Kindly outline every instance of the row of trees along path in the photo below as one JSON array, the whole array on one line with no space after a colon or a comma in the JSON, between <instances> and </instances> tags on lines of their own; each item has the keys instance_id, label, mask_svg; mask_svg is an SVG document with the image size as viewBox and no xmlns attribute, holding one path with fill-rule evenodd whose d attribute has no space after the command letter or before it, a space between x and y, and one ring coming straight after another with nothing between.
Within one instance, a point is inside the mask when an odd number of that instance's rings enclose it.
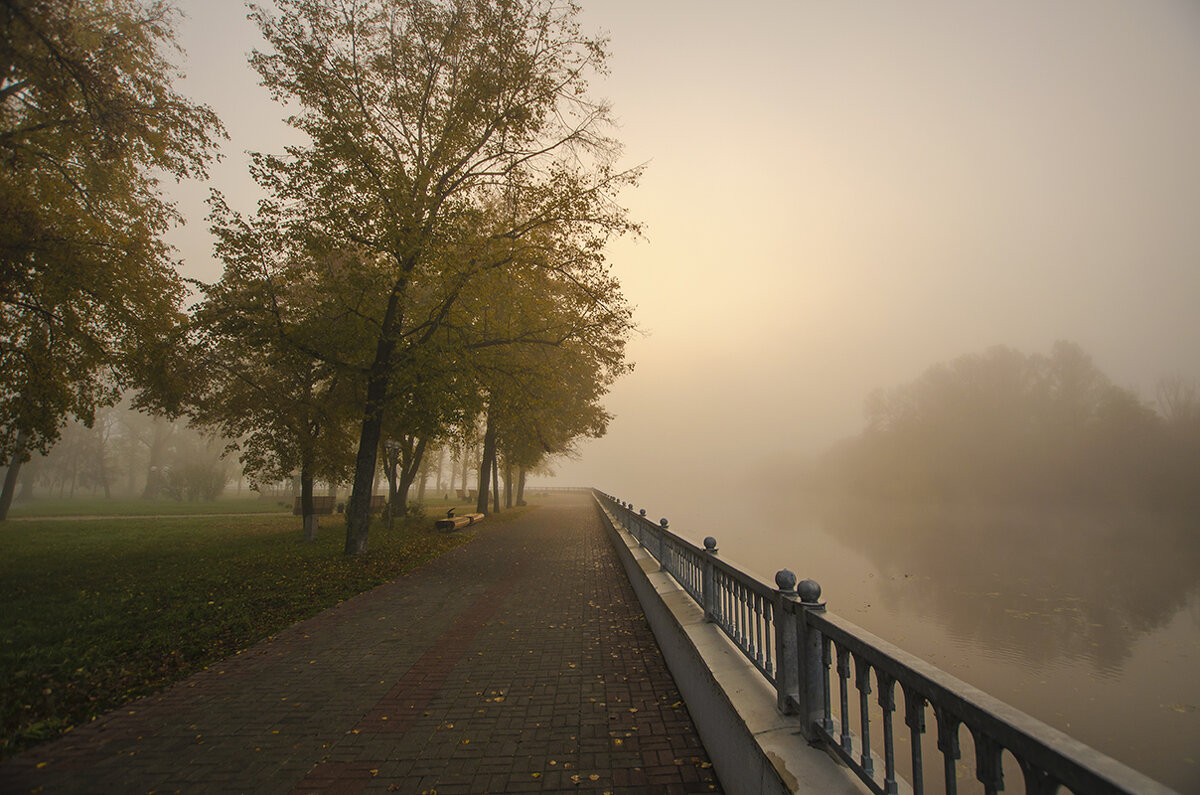
<instances>
[{"instance_id":1,"label":"row of trees along path","mask_svg":"<svg viewBox=\"0 0 1200 795\"><path fill-rule=\"evenodd\" d=\"M615 167L619 146L610 136L610 108L588 95L587 78L604 70L606 42L580 32L577 7L538 0L424 0L420 2L278 0L251 13L269 47L249 59L268 89L295 112L287 120L306 140L282 153L253 155L251 172L266 197L247 215L214 192L210 218L225 271L187 314L178 310L184 286L157 237L141 258L114 241L132 267L162 280L157 307L127 313L155 319L146 329L105 325L103 318L127 306L111 295L86 339L112 339L112 349L93 361L49 368L79 399L43 402L49 415L39 424L18 411L34 390L16 381L6 385L4 455L15 463L51 443L64 416L83 416L122 386L138 387L142 403L168 413L184 413L233 440L250 474L265 483L299 470L304 514L311 518L313 479L353 481L347 516L347 553L367 551L371 494L381 450L396 494L402 501L426 451L484 427L478 508L485 512L500 460L522 472L571 447L574 439L602 434L609 418L598 401L627 365L623 347L632 327L630 310L604 260L604 244L614 235L637 232L616 197L639 173ZM27 32L31 45L2 101L19 94L30 108L46 103L41 94L68 83L78 65L55 57L63 36L74 36L68 53L87 48L88 34L114 30L139 55L109 68L117 83L168 92L174 73L158 51L172 42L172 12L163 3L81 3L90 12L63 19L54 4L6 13L5 26ZM209 110L168 93L160 106L143 107L138 122L157 139L176 133L172 174L201 176L222 128ZM172 213L146 174L151 166L137 146L114 156L111 167L137 173L163 225ZM48 52L57 76L44 87L12 88ZM64 107L78 119L92 108L86 85ZM32 285L47 254L38 251L17 264ZM100 265L72 281L91 284L105 270ZM80 155L101 151L101 140L80 143Z\"/></svg>"}]
</instances>

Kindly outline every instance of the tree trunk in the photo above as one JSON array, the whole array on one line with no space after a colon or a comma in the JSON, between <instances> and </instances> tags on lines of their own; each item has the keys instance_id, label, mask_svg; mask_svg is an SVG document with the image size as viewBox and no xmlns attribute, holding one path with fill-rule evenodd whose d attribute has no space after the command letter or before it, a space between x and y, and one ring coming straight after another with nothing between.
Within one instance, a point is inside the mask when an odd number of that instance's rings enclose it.
<instances>
[{"instance_id":1,"label":"tree trunk","mask_svg":"<svg viewBox=\"0 0 1200 795\"><path fill-rule=\"evenodd\" d=\"M15 499L18 502L33 501L34 497L34 488L36 484L37 472L39 462L43 456L38 456L30 459L29 461L22 465L20 482L21 488Z\"/></svg>"},{"instance_id":2,"label":"tree trunk","mask_svg":"<svg viewBox=\"0 0 1200 795\"><path fill-rule=\"evenodd\" d=\"M112 427L110 418L106 416L103 421L103 425L96 427L96 450L95 463L99 484L103 488L105 500L111 500L110 478L106 460L109 437Z\"/></svg>"},{"instance_id":3,"label":"tree trunk","mask_svg":"<svg viewBox=\"0 0 1200 795\"><path fill-rule=\"evenodd\" d=\"M388 484L388 498L386 510L386 525L389 532L394 526L394 520L399 508L398 504L397 468L400 455L398 448L386 446L390 443L385 442L382 454L384 461L384 471Z\"/></svg>"},{"instance_id":4,"label":"tree trunk","mask_svg":"<svg viewBox=\"0 0 1200 795\"><path fill-rule=\"evenodd\" d=\"M500 495L498 471L498 456L493 451L492 462L492 469L491 474L492 482L493 502L494 512L499 513L501 509L500 506Z\"/></svg>"},{"instance_id":5,"label":"tree trunk","mask_svg":"<svg viewBox=\"0 0 1200 795\"><path fill-rule=\"evenodd\" d=\"M136 492L136 470L132 461L130 461L127 470L128 475L126 491L128 495L133 496Z\"/></svg>"},{"instance_id":6,"label":"tree trunk","mask_svg":"<svg viewBox=\"0 0 1200 795\"><path fill-rule=\"evenodd\" d=\"M377 454L382 433L383 413L389 379L385 368L373 368L367 384L367 400L361 432L352 491L346 509L347 534L345 548L345 554L360 555L367 553L370 518L370 506L376 472ZM387 351L377 351L376 363L389 362L391 345L387 345ZM381 340L380 349L387 344Z\"/></svg>"},{"instance_id":7,"label":"tree trunk","mask_svg":"<svg viewBox=\"0 0 1200 795\"><path fill-rule=\"evenodd\" d=\"M406 513L408 504L408 494L420 468L428 440L422 438L414 443L411 437L406 441L411 446L408 460L404 462L400 472L400 485L399 504L402 512Z\"/></svg>"},{"instance_id":8,"label":"tree trunk","mask_svg":"<svg viewBox=\"0 0 1200 795\"><path fill-rule=\"evenodd\" d=\"M460 451L461 473L461 490L467 495L469 465L467 451L468 453L468 446L464 440L461 446Z\"/></svg>"},{"instance_id":9,"label":"tree trunk","mask_svg":"<svg viewBox=\"0 0 1200 795\"><path fill-rule=\"evenodd\" d=\"M105 461L105 457L102 451L99 458L98 465L101 484L104 492L104 496L106 500L112 499L109 477L109 473Z\"/></svg>"},{"instance_id":10,"label":"tree trunk","mask_svg":"<svg viewBox=\"0 0 1200 795\"><path fill-rule=\"evenodd\" d=\"M0 492L0 521L6 520L13 498L25 451L25 441L27 437L23 431L19 431L17 436L15 449L12 455L4 481L3 488Z\"/></svg>"},{"instance_id":11,"label":"tree trunk","mask_svg":"<svg viewBox=\"0 0 1200 795\"><path fill-rule=\"evenodd\" d=\"M17 480L21 466L21 462L14 459L9 465L4 482L2 492L0 492L0 521L4 521L12 503Z\"/></svg>"},{"instance_id":12,"label":"tree trunk","mask_svg":"<svg viewBox=\"0 0 1200 795\"><path fill-rule=\"evenodd\" d=\"M164 484L163 459L165 458L167 443L174 427L170 424L159 419L154 421L152 426L146 482L142 498L154 500L158 498L160 490Z\"/></svg>"},{"instance_id":13,"label":"tree trunk","mask_svg":"<svg viewBox=\"0 0 1200 795\"><path fill-rule=\"evenodd\" d=\"M476 513L489 514L488 485L496 454L496 429L491 417L490 408L487 416L479 474L479 484L476 508Z\"/></svg>"},{"instance_id":14,"label":"tree trunk","mask_svg":"<svg viewBox=\"0 0 1200 795\"><path fill-rule=\"evenodd\" d=\"M304 538L305 542L312 542L316 540L318 527L318 517L315 512L313 504L313 477L310 469L310 465L306 463L302 467L300 480L301 488L301 512L303 520Z\"/></svg>"},{"instance_id":15,"label":"tree trunk","mask_svg":"<svg viewBox=\"0 0 1200 795\"><path fill-rule=\"evenodd\" d=\"M511 464L506 461L504 472L504 484L505 508L512 509L514 501L513 488L513 473Z\"/></svg>"},{"instance_id":16,"label":"tree trunk","mask_svg":"<svg viewBox=\"0 0 1200 795\"><path fill-rule=\"evenodd\" d=\"M527 504L524 498L524 493L526 482L526 470L521 466L518 473L517 494L517 499L516 504L519 506L523 506Z\"/></svg>"},{"instance_id":17,"label":"tree trunk","mask_svg":"<svg viewBox=\"0 0 1200 795\"><path fill-rule=\"evenodd\" d=\"M347 531L345 549L346 554L361 555L367 553L370 519L370 507L376 475L376 464L380 441L396 342L392 335L402 326L403 312L402 304L408 287L407 275L416 264L415 257L410 257L400 263L404 275L393 285L381 327L374 358L368 373L363 419L352 490L346 508Z\"/></svg>"}]
</instances>

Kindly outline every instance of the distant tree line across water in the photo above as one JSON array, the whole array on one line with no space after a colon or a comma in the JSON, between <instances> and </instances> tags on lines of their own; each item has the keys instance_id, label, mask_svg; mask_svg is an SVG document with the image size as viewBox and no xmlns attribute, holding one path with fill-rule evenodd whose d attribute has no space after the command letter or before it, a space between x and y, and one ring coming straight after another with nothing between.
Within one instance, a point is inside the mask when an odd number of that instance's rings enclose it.
<instances>
[{"instance_id":1,"label":"distant tree line across water","mask_svg":"<svg viewBox=\"0 0 1200 795\"><path fill-rule=\"evenodd\" d=\"M1177 375L1160 380L1152 403L1111 381L1077 344L1060 341L1046 354L1025 354L1003 345L933 366L910 383L870 393L865 403L866 427L860 434L833 447L809 470L807 484L868 497L964 500L1118 503L1156 507L1195 506L1200 500L1200 385Z\"/></svg>"}]
</instances>

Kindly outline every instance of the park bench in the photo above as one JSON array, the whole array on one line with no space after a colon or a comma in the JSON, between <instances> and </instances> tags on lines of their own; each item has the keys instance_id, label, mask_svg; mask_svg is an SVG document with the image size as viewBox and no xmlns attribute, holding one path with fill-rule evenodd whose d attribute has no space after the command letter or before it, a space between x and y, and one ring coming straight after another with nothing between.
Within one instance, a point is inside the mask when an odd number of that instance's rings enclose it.
<instances>
[{"instance_id":1,"label":"park bench","mask_svg":"<svg viewBox=\"0 0 1200 795\"><path fill-rule=\"evenodd\" d=\"M317 515L331 515L334 511L336 498L331 496L320 496L314 495L312 499L313 501L313 513ZM295 497L293 507L293 515L297 516L302 515L301 497Z\"/></svg>"},{"instance_id":2,"label":"park bench","mask_svg":"<svg viewBox=\"0 0 1200 795\"><path fill-rule=\"evenodd\" d=\"M435 521L435 528L444 532L450 532L465 527L470 526L481 521L485 518L485 514L473 513L460 516L451 516Z\"/></svg>"},{"instance_id":3,"label":"park bench","mask_svg":"<svg viewBox=\"0 0 1200 795\"><path fill-rule=\"evenodd\" d=\"M313 511L315 515L332 515L337 501L336 497L325 495L313 495ZM372 495L370 506L372 512L382 511L386 503L386 495ZM302 516L301 497L294 497L293 515ZM342 508L340 506L337 511L341 512Z\"/></svg>"}]
</instances>

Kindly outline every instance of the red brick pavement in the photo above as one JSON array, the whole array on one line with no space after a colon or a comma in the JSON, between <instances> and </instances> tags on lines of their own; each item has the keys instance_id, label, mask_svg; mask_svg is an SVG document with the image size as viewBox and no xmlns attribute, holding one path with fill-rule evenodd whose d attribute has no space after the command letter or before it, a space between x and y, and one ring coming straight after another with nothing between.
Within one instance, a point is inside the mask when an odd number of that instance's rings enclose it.
<instances>
[{"instance_id":1,"label":"red brick pavement","mask_svg":"<svg viewBox=\"0 0 1200 795\"><path fill-rule=\"evenodd\" d=\"M153 698L145 699L0 765L0 792L165 792L360 793L611 792L680 793L720 791L714 772L591 503L578 501L550 503L516 520L480 525L477 539L419 570L295 626Z\"/></svg>"}]
</instances>

